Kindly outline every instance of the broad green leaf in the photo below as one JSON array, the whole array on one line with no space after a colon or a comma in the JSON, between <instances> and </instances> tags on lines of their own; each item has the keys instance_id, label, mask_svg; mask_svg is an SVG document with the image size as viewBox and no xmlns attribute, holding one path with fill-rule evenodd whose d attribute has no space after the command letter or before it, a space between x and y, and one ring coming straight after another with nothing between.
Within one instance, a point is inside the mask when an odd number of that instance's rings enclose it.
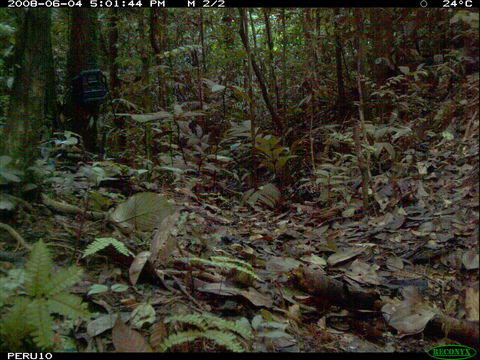
<instances>
[{"instance_id":1,"label":"broad green leaf","mask_svg":"<svg viewBox=\"0 0 480 360\"><path fill-rule=\"evenodd\" d=\"M109 290L108 286L101 284L93 284L87 294L88 295L93 295L103 293L108 291Z\"/></svg>"},{"instance_id":2,"label":"broad green leaf","mask_svg":"<svg viewBox=\"0 0 480 360\"><path fill-rule=\"evenodd\" d=\"M123 284L118 283L111 286L111 290L114 292L123 292L127 290L128 290L128 286L124 284Z\"/></svg>"},{"instance_id":3,"label":"broad green leaf","mask_svg":"<svg viewBox=\"0 0 480 360\"><path fill-rule=\"evenodd\" d=\"M137 230L146 231L152 230L161 223L162 220L167 216L172 214L175 210L174 206L169 203L164 197L158 194L150 192L145 192L143 193L138 193L129 198L126 202L119 205L113 212L110 217L112 221L121 226L132 227Z\"/></svg>"}]
</instances>

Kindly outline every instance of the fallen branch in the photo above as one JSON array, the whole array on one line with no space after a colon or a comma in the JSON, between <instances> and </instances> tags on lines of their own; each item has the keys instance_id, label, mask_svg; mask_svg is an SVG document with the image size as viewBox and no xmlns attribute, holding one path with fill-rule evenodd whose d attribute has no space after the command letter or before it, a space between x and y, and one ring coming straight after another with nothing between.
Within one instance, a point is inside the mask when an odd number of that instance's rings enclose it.
<instances>
[{"instance_id":1,"label":"fallen branch","mask_svg":"<svg viewBox=\"0 0 480 360\"><path fill-rule=\"evenodd\" d=\"M45 194L41 194L42 201L45 205L50 207L57 211L69 214L86 214L87 217L97 220L106 218L106 214L104 212L90 211L86 211L77 206L73 205L63 202L59 202L51 199Z\"/></svg>"},{"instance_id":2,"label":"fallen branch","mask_svg":"<svg viewBox=\"0 0 480 360\"><path fill-rule=\"evenodd\" d=\"M6 224L2 223L0 223L0 229L6 230L17 242L19 246L20 245L29 250L31 250L31 246L27 243L26 242L20 234L14 229L10 226Z\"/></svg>"},{"instance_id":3,"label":"fallen branch","mask_svg":"<svg viewBox=\"0 0 480 360\"><path fill-rule=\"evenodd\" d=\"M374 292L366 292L362 290L355 289L343 282L329 277L323 274L319 270L306 268L300 270L294 274L294 280L303 290L312 295L313 304L323 312L332 305L344 307L351 310L371 310L380 311L387 302L381 301L378 293ZM447 315L439 314L429 321L425 328L425 334L437 337L448 337L469 346L478 348L479 344L479 322L453 318Z\"/></svg>"}]
</instances>

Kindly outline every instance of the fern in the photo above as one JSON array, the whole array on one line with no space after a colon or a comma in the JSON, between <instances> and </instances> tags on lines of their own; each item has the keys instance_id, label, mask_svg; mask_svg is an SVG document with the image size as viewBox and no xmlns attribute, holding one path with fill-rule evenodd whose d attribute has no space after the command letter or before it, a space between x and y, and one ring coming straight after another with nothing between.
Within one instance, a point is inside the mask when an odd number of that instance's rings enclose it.
<instances>
[{"instance_id":1,"label":"fern","mask_svg":"<svg viewBox=\"0 0 480 360\"><path fill-rule=\"evenodd\" d=\"M84 252L83 257L89 256L95 254L101 250L111 245L120 253L126 256L133 256L132 252L121 242L113 238L96 238L94 242L88 245Z\"/></svg>"},{"instance_id":2,"label":"fern","mask_svg":"<svg viewBox=\"0 0 480 360\"><path fill-rule=\"evenodd\" d=\"M211 257L211 260L195 257L189 258L190 261L194 261L217 267L222 267L232 269L245 273L250 276L257 280L262 280L254 273L252 265L244 261L226 257L216 256L218 257Z\"/></svg>"},{"instance_id":3,"label":"fern","mask_svg":"<svg viewBox=\"0 0 480 360\"><path fill-rule=\"evenodd\" d=\"M33 296L43 295L42 290L44 290L45 281L48 277L53 265L51 258L51 255L48 249L42 242L38 242L40 243L35 244L29 261L26 265L27 280L25 285L28 295Z\"/></svg>"},{"instance_id":4,"label":"fern","mask_svg":"<svg viewBox=\"0 0 480 360\"><path fill-rule=\"evenodd\" d=\"M245 261L240 259L232 258L221 256L212 256L211 259L215 261L220 261L237 263L241 264L250 269L253 271L253 266L249 263Z\"/></svg>"},{"instance_id":5,"label":"fern","mask_svg":"<svg viewBox=\"0 0 480 360\"><path fill-rule=\"evenodd\" d=\"M194 325L202 329L203 330L205 330L209 327L205 324L205 318L203 315L199 314L185 314L183 315L177 315L165 318L164 323L176 322L180 322L189 324L190 325Z\"/></svg>"},{"instance_id":6,"label":"fern","mask_svg":"<svg viewBox=\"0 0 480 360\"><path fill-rule=\"evenodd\" d=\"M253 337L253 333L249 327L243 327L239 321L234 322L227 320L208 314L202 314L203 318L211 325L219 329L229 330L236 333L240 335L245 339L249 339Z\"/></svg>"},{"instance_id":7,"label":"fern","mask_svg":"<svg viewBox=\"0 0 480 360\"><path fill-rule=\"evenodd\" d=\"M49 250L42 240L33 245L30 258L25 269L25 279L24 288L27 296L19 296L18 291L11 296L5 303L9 308L1 308L2 312L9 312L2 316L0 324L0 336L9 350L19 350L24 342L31 338L39 349L48 349L53 347L53 328L54 322L51 314L58 314L73 319L86 319L90 317L86 307L81 298L68 293L68 289L81 278L81 270L73 266L55 273L53 271L53 262ZM20 284L16 284L15 290L20 289ZM22 278L17 276L16 280Z\"/></svg>"},{"instance_id":8,"label":"fern","mask_svg":"<svg viewBox=\"0 0 480 360\"><path fill-rule=\"evenodd\" d=\"M190 330L178 332L167 337L158 347L163 351L186 342L194 341L200 338L206 338L212 341L228 350L235 352L243 352L244 350L239 342L235 333L240 335L246 339L251 339L253 336L251 329L242 327L239 321L229 321L210 314L189 314L185 315L178 315L166 318L164 323L178 322L195 326L201 330Z\"/></svg>"},{"instance_id":9,"label":"fern","mask_svg":"<svg viewBox=\"0 0 480 360\"><path fill-rule=\"evenodd\" d=\"M9 313L5 315L1 318L2 322L0 326L0 337L2 340L4 346L0 345L0 349L3 351L7 351L21 349L22 342L34 331L34 327L29 322L25 321L27 310L30 300L24 297L18 297L13 306L9 309Z\"/></svg>"},{"instance_id":10,"label":"fern","mask_svg":"<svg viewBox=\"0 0 480 360\"><path fill-rule=\"evenodd\" d=\"M32 334L34 338L35 343L41 348L48 348L53 345L53 320L50 315L48 300L39 298L41 299L35 299L27 306L27 310L26 314L29 322L31 323L34 328Z\"/></svg>"}]
</instances>

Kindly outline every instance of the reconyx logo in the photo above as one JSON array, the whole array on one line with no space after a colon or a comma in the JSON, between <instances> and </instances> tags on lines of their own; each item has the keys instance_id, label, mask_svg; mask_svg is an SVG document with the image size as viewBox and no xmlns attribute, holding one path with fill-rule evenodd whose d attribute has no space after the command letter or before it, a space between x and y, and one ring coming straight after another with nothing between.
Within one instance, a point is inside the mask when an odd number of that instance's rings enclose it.
<instances>
[{"instance_id":1,"label":"reconyx logo","mask_svg":"<svg viewBox=\"0 0 480 360\"><path fill-rule=\"evenodd\" d=\"M444 346L439 346L429 349L427 352L428 355L436 359L443 360L449 360L453 359L456 360L467 359L472 357L476 355L477 351L474 349L467 346L459 345L442 345Z\"/></svg>"}]
</instances>

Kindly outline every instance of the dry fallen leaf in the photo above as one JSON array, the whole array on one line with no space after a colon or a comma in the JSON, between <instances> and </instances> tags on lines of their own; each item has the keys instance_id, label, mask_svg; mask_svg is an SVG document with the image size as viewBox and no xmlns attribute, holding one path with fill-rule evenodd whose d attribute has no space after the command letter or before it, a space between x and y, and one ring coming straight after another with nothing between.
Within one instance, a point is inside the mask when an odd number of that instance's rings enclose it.
<instances>
[{"instance_id":1,"label":"dry fallen leaf","mask_svg":"<svg viewBox=\"0 0 480 360\"><path fill-rule=\"evenodd\" d=\"M478 282L475 287L469 287L466 291L465 299L465 303L466 319L468 320L475 321L479 321L479 289Z\"/></svg>"},{"instance_id":2,"label":"dry fallen leaf","mask_svg":"<svg viewBox=\"0 0 480 360\"><path fill-rule=\"evenodd\" d=\"M156 317L156 313L154 308L148 303L140 303L132 312L129 321L132 327L136 329L140 329L147 323L154 324Z\"/></svg>"},{"instance_id":3,"label":"dry fallen leaf","mask_svg":"<svg viewBox=\"0 0 480 360\"><path fill-rule=\"evenodd\" d=\"M354 280L360 283L364 283L376 285L380 285L382 282L381 278L377 275L377 271L380 267L377 265L370 265L360 260L356 259L350 266L349 270L344 274Z\"/></svg>"},{"instance_id":4,"label":"dry fallen leaf","mask_svg":"<svg viewBox=\"0 0 480 360\"><path fill-rule=\"evenodd\" d=\"M367 249L363 247L354 247L356 248L351 247L353 248L348 248L334 254L330 255L327 261L330 266L334 266L335 265L351 259L359 255Z\"/></svg>"},{"instance_id":5,"label":"dry fallen leaf","mask_svg":"<svg viewBox=\"0 0 480 360\"><path fill-rule=\"evenodd\" d=\"M408 335L416 334L422 332L427 324L436 314L434 310L424 303L421 295L416 287L410 286L403 289L404 300L399 302L389 303L383 306L382 311L389 325L396 329L402 337Z\"/></svg>"},{"instance_id":6,"label":"dry fallen leaf","mask_svg":"<svg viewBox=\"0 0 480 360\"><path fill-rule=\"evenodd\" d=\"M114 345L117 352L153 352L150 346L140 333L127 327L120 319L117 319L114 326L112 330L112 340Z\"/></svg>"},{"instance_id":7,"label":"dry fallen leaf","mask_svg":"<svg viewBox=\"0 0 480 360\"><path fill-rule=\"evenodd\" d=\"M177 212L164 218L159 227L150 246L150 262L155 265L160 264L165 265L168 261L170 256L175 249L177 244L177 240L176 237L172 236L170 232L176 223L181 213Z\"/></svg>"},{"instance_id":8,"label":"dry fallen leaf","mask_svg":"<svg viewBox=\"0 0 480 360\"><path fill-rule=\"evenodd\" d=\"M145 251L136 255L136 256L129 268L129 276L130 282L134 285L136 284L141 273L143 269L151 254L149 251Z\"/></svg>"},{"instance_id":9,"label":"dry fallen leaf","mask_svg":"<svg viewBox=\"0 0 480 360\"><path fill-rule=\"evenodd\" d=\"M211 293L219 295L230 296L241 296L245 298L250 301L253 305L257 306L272 307L273 305L273 300L265 295L262 294L255 289L251 287L246 290L222 283L207 283L197 279L195 282L195 285L198 291L203 292Z\"/></svg>"},{"instance_id":10,"label":"dry fallen leaf","mask_svg":"<svg viewBox=\"0 0 480 360\"><path fill-rule=\"evenodd\" d=\"M465 252L462 256L462 262L466 269L469 270L474 270L479 268L479 254L473 249L470 250Z\"/></svg>"}]
</instances>

